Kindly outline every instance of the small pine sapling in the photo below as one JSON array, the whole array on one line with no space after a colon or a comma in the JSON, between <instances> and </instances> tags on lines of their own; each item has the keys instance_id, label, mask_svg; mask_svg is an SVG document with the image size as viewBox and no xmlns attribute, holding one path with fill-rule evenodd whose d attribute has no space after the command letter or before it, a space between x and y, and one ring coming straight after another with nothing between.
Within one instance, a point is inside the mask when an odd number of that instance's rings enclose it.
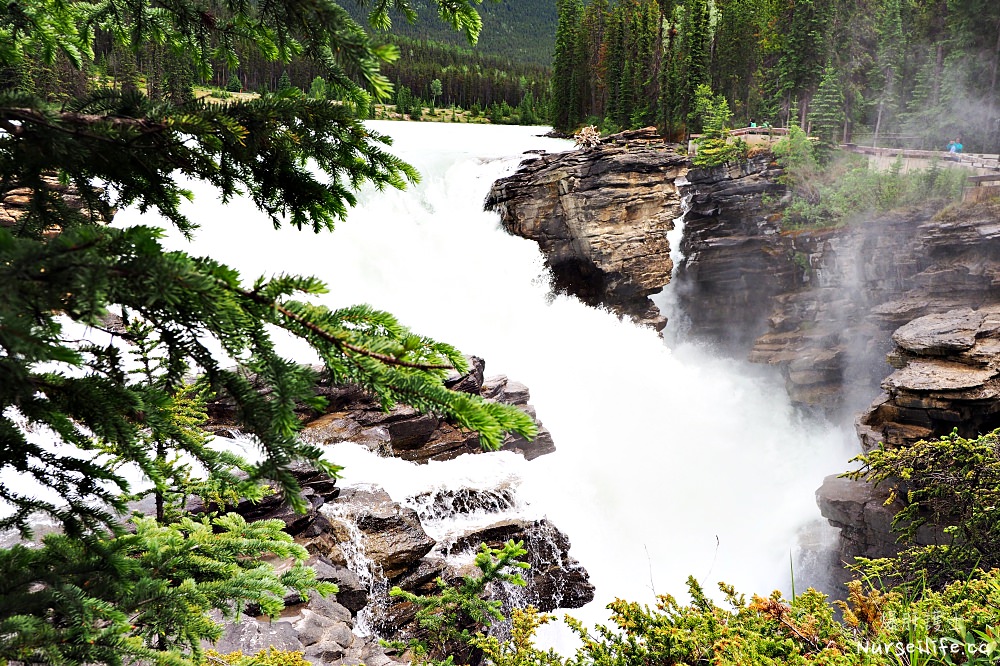
<instances>
[{"instance_id":1,"label":"small pine sapling","mask_svg":"<svg viewBox=\"0 0 1000 666\"><path fill-rule=\"evenodd\" d=\"M529 568L529 564L518 559L527 553L522 542L509 541L500 549L493 549L484 543L474 560L481 573L477 576L463 576L460 583L452 586L439 577L436 582L439 590L438 595L420 596L394 586L389 595L419 606L415 620L422 634L407 644L394 643L394 648L408 647L414 655L414 664L451 664L457 655L460 659L474 647L472 642L477 632L505 619L501 609L502 601L486 599L489 586L494 583L506 583L522 587L527 584L519 571Z\"/></svg>"}]
</instances>

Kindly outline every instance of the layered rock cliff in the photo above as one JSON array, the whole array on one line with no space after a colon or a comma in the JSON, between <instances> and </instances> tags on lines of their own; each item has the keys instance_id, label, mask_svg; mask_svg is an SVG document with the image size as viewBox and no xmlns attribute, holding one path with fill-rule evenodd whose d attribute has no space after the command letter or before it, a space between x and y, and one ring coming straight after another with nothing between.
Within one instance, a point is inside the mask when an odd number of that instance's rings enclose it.
<instances>
[{"instance_id":1,"label":"layered rock cliff","mask_svg":"<svg viewBox=\"0 0 1000 666\"><path fill-rule=\"evenodd\" d=\"M790 244L780 233L779 218L772 214L766 202L779 199L786 189L777 181L781 172L770 155L764 154L739 164L707 169L692 169L687 175L688 184L681 192L690 197L681 246L684 259L679 268L673 288L694 333L740 355L765 328L766 313L775 294L789 290L797 283L799 271L791 258Z\"/></svg>"},{"instance_id":2,"label":"layered rock cliff","mask_svg":"<svg viewBox=\"0 0 1000 666\"><path fill-rule=\"evenodd\" d=\"M865 451L881 443L895 447L907 446L921 439L937 438L957 429L962 436L971 437L1000 428L1000 299L976 310L967 307L917 318L896 330L891 338L896 346L888 359L896 370L881 383L884 391L858 420L858 433Z\"/></svg>"},{"instance_id":3,"label":"layered rock cliff","mask_svg":"<svg viewBox=\"0 0 1000 666\"><path fill-rule=\"evenodd\" d=\"M922 439L934 439L957 429L961 436L971 437L1000 428L1000 304L991 304L975 310L967 307L917 318L896 330L891 337L895 346L888 359L896 370L882 382L883 392L857 420L856 427L863 448L866 452L882 444L892 447L906 447ZM887 506L888 492L869 484L830 476L817 492L817 499L823 515L835 526L840 528L845 556L881 557L892 555L898 548L891 530L891 519L902 506L898 500ZM925 526L916 534L916 543L925 545L943 542L941 533L932 526Z\"/></svg>"},{"instance_id":4,"label":"layered rock cliff","mask_svg":"<svg viewBox=\"0 0 1000 666\"><path fill-rule=\"evenodd\" d=\"M769 155L761 155L741 164L696 170L678 146L657 141L653 132L646 130L610 136L593 149L543 155L525 160L516 174L495 183L486 201L487 208L499 211L503 226L511 233L537 241L553 274L555 289L573 294L589 305L606 307L661 330L667 322L649 298L670 282L673 265L666 233L674 228L674 221L684 213L686 226L681 249L686 258L674 287L698 335L744 347L764 330L768 301L773 295L794 288L798 269L788 261L791 252L782 243L776 218L768 215L764 202L781 197L785 188L776 181L781 172Z\"/></svg>"},{"instance_id":5,"label":"layered rock cliff","mask_svg":"<svg viewBox=\"0 0 1000 666\"><path fill-rule=\"evenodd\" d=\"M994 306L1000 303L1000 206L989 203L947 208L932 203L922 208L857 219L851 225L835 229L779 231L769 217L755 227L763 232L757 243L725 243L727 231L742 230L738 222L717 221L714 229L701 224L687 229L685 244L699 242L703 235L727 249L714 255L690 253L678 279L694 331L725 341L725 331L717 325L727 315L751 329L759 316L766 331L752 339L749 360L778 367L793 401L841 419L862 412L855 427L865 449L881 441L900 446L958 429L969 436L1000 426L995 370L1000 351L994 340ZM830 477L816 494L823 515L840 528L845 560L857 555L872 557L891 554L898 548L889 525L897 507L886 507L884 494L864 483ZM918 537L931 544L939 535L930 529ZM705 281L704 274L733 278ZM744 349L744 339L737 336L735 350ZM770 273L757 268L768 264Z\"/></svg>"},{"instance_id":6,"label":"layered rock cliff","mask_svg":"<svg viewBox=\"0 0 1000 666\"><path fill-rule=\"evenodd\" d=\"M629 147L619 143L592 150L545 156L528 161L517 175L498 183L489 199L510 231L538 240L556 275L557 285L591 303L611 305L642 320L644 309L619 296L631 270L635 277L629 293L653 293L638 287L649 274L644 266L667 253L659 236L664 215L639 207L646 220L619 217L635 231L623 232L606 221L627 204L630 186L645 205L660 200L672 218L687 199L681 263L672 285L692 335L713 341L722 349L780 369L794 402L839 418L862 411L856 427L866 449L881 440L897 446L958 429L969 436L1000 426L1000 344L997 340L997 308L1000 304L1000 203L990 202L941 209L941 203L876 216L860 213L849 225L831 229L786 229L782 228L780 171L766 154L737 167L693 170L661 147ZM894 508L884 506L885 497L867 484L830 477L817 493L823 514L843 532L845 557L887 555L897 548L889 528ZM640 264L598 261L613 253L606 245L637 238L650 229L657 231ZM600 214L593 203L604 200L613 212ZM672 174L672 192L656 181ZM938 535L930 529L919 538L930 544ZM603 233L603 246L593 239Z\"/></svg>"},{"instance_id":7,"label":"layered rock cliff","mask_svg":"<svg viewBox=\"0 0 1000 666\"><path fill-rule=\"evenodd\" d=\"M676 145L666 144L648 130L614 135L593 149L542 155L525 160L516 174L496 182L487 197L486 208L500 212L502 225L511 233L537 241L553 274L555 289L573 294L592 306L604 306L660 330L667 323L649 297L669 282L673 266L666 234L682 211L677 179L688 173L689 161L686 154L678 154Z\"/></svg>"},{"instance_id":8,"label":"layered rock cliff","mask_svg":"<svg viewBox=\"0 0 1000 666\"><path fill-rule=\"evenodd\" d=\"M959 307L980 308L1000 300L1000 222L989 203L937 213L939 205L871 217L841 229L783 233L782 250L800 268L799 281L772 300L767 332L755 340L749 359L778 366L784 374L790 395L801 404L819 406L829 412L861 410L878 392L882 380L892 371L884 359L893 347L891 335L898 327L924 315L943 312Z\"/></svg>"}]
</instances>

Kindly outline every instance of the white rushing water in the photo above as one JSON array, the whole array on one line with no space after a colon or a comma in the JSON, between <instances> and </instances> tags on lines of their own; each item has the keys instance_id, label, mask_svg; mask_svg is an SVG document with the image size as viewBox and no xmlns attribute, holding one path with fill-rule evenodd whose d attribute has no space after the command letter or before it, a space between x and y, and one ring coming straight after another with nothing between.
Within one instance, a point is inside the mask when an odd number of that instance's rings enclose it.
<instances>
[{"instance_id":1,"label":"white rushing water","mask_svg":"<svg viewBox=\"0 0 1000 666\"><path fill-rule=\"evenodd\" d=\"M248 282L260 275L287 272L320 276L332 292L322 300L333 307L363 302L392 312L414 331L444 340L487 360L487 375L503 373L528 385L540 419L552 432L558 451L529 463L513 455L475 456L419 468L399 460L382 460L351 446L337 447L330 457L346 466L347 481L380 483L400 502L430 486L514 486L523 511L548 517L573 540L572 554L584 564L598 590L595 603L573 614L590 622L603 618L602 607L616 596L650 603L654 592L683 594L686 576L693 575L711 589L722 579L749 593L789 587L789 558L801 527L819 520L813 492L825 475L845 468L850 441L833 427L803 422L792 409L780 384L748 364L716 358L695 344L675 343L672 351L652 330L640 328L566 296L552 298L542 258L535 244L499 230L497 215L481 211L483 200L493 180L514 171L525 149L567 150L570 142L535 137L540 128L373 122L374 127L395 137L393 151L421 170L422 183L403 192L363 190L358 207L329 235L274 228L243 199L225 207L197 188L191 216L203 225L192 245L173 237L170 243L198 254L209 254L239 269ZM125 210L118 223L135 223L140 216ZM430 527L437 537L450 529L443 524Z\"/></svg>"}]
</instances>

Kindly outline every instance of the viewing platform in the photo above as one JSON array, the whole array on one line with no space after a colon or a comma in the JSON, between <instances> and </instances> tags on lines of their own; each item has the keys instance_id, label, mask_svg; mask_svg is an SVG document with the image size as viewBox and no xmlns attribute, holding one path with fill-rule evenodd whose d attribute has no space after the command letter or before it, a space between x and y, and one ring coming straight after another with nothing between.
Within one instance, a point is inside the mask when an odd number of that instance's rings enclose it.
<instances>
[{"instance_id":1,"label":"viewing platform","mask_svg":"<svg viewBox=\"0 0 1000 666\"><path fill-rule=\"evenodd\" d=\"M945 151L916 150L895 148L876 148L854 144L841 144L840 149L848 152L852 152L869 156L869 162L881 169L887 169L899 158L902 162L902 171L905 172L916 169L926 169L931 162L938 162L941 167L957 166L972 169L978 175L988 175L1000 172L1000 154L964 153L952 153Z\"/></svg>"}]
</instances>

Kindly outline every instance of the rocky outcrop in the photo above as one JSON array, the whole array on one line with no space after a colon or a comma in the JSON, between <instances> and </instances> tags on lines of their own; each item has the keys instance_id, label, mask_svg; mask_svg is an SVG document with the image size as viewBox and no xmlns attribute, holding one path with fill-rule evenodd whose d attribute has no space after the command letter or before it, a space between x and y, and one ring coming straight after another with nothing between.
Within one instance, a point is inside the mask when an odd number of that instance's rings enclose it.
<instances>
[{"instance_id":1,"label":"rocky outcrop","mask_svg":"<svg viewBox=\"0 0 1000 666\"><path fill-rule=\"evenodd\" d=\"M397 405L388 411L360 387L336 385L322 379L316 391L328 400L326 413L318 415L303 405L299 414L305 423L301 436L314 443L324 445L348 441L364 445L379 453L421 463L431 460L448 460L463 454L482 452L477 434L460 428L443 418L430 414L424 414L406 405ZM470 370L462 375L455 373L444 385L454 390L478 395L487 400L517 406L535 418L535 411L529 402L530 395L527 387L502 375L484 378L485 362L479 357L468 357ZM508 434L500 449L517 453L530 460L555 450L551 434L537 419L538 435L530 441L516 434ZM209 404L210 429L216 432L226 432L236 424L235 410L231 401L220 399Z\"/></svg>"},{"instance_id":2,"label":"rocky outcrop","mask_svg":"<svg viewBox=\"0 0 1000 666\"><path fill-rule=\"evenodd\" d=\"M339 487L334 480L304 466L293 469L309 511L297 515L276 495L256 504L244 502L233 508L249 519L280 519L297 542L305 546L318 579L335 583L340 588L334 600L286 598L287 610L277 622L253 617L226 626L226 633L218 649L257 652L263 644L302 651L314 664L391 664L395 658L372 639L353 635L360 622L364 636L373 631L386 638L411 634L417 606L388 597L392 585L417 594L436 593L436 579L455 580L463 571L449 559L467 547L471 549L499 534L526 542L534 557L525 597L544 609L577 607L593 599L593 589L584 568L568 555L569 540L547 521L512 521L508 518L517 504L513 488L439 490L405 500L438 521L454 514L475 513L478 521L462 523L488 525L480 536L474 528L440 544L426 532L416 509L394 500L378 487ZM317 391L328 400L328 413L318 416L303 405L298 412L305 423L303 435L317 444L362 443L379 452L418 462L449 459L465 453L482 453L476 434L463 431L443 419L400 406L387 411L360 389L322 382ZM483 360L471 356L469 373L455 374L444 383L451 389L479 395L485 399L516 405L534 415L527 388L502 376L485 379ZM539 435L532 442L509 436L503 447L531 458L554 450L550 434L539 423ZM221 434L235 423L232 403L222 399L209 405L212 429Z\"/></svg>"},{"instance_id":3,"label":"rocky outcrop","mask_svg":"<svg viewBox=\"0 0 1000 666\"><path fill-rule=\"evenodd\" d=\"M891 531L892 520L899 507L895 505L886 506L888 495L883 488L875 488L871 484L831 475L826 478L816 492L816 499L822 515L833 526L840 529L840 550L846 562L852 562L854 557L878 558L892 556L899 550Z\"/></svg>"},{"instance_id":4,"label":"rocky outcrop","mask_svg":"<svg viewBox=\"0 0 1000 666\"><path fill-rule=\"evenodd\" d=\"M678 154L676 145L666 144L651 129L609 137L593 149L554 154L545 154L525 160L515 175L496 181L486 200L487 209L500 211L502 225L510 233L537 241L553 274L555 289L573 294L590 305L603 306L661 330L666 322L649 297L669 282L673 267L666 235L681 212L681 198L675 181L686 174L690 163L685 153Z\"/></svg>"},{"instance_id":5,"label":"rocky outcrop","mask_svg":"<svg viewBox=\"0 0 1000 666\"><path fill-rule=\"evenodd\" d=\"M316 664L390 664L394 659L373 639L354 635L357 622L387 638L414 632L412 624L417 608L412 604L391 599L386 594L391 585L419 594L436 593L438 577L452 582L469 573L469 555L484 543L496 548L507 540L524 541L531 567L525 574L528 585L515 600L500 587L490 592L515 606L530 603L543 610L579 607L592 600L594 591L585 569L569 553L569 539L546 520L501 519L454 535L445 543L437 543L424 529L416 510L395 501L383 490L373 486L339 488L332 479L303 466L294 470L310 509L304 514L294 514L276 496L256 504L244 502L233 508L249 519L280 519L297 542L307 547L319 580L335 583L340 588L334 598L301 600L294 595L286 599L286 610L278 620L250 616L225 625L225 634L215 649L224 652L235 650L253 653L269 645L288 650L303 650L306 658ZM512 502L498 501L490 491L471 491L427 503L440 519L442 511L490 513L491 508L507 514Z\"/></svg>"},{"instance_id":6,"label":"rocky outcrop","mask_svg":"<svg viewBox=\"0 0 1000 666\"><path fill-rule=\"evenodd\" d=\"M311 552L321 555L334 565L358 567L361 563L375 567L379 575L390 581L400 578L417 564L435 545L435 540L426 534L414 509L397 504L384 490L376 488L349 488L344 490L334 503L326 506L321 513L329 525L316 537L304 535L300 538Z\"/></svg>"},{"instance_id":7,"label":"rocky outcrop","mask_svg":"<svg viewBox=\"0 0 1000 666\"><path fill-rule=\"evenodd\" d=\"M507 519L463 535L447 548L449 552L468 552L476 550L484 543L493 548L499 548L507 541L523 542L528 553L525 560L530 564L530 568L522 572L527 584L522 593L516 591L518 605L530 604L542 611L547 612L560 608L578 608L593 600L595 588L589 581L589 575L576 559L569 555L570 543L569 538L546 519L537 520Z\"/></svg>"},{"instance_id":8,"label":"rocky outcrop","mask_svg":"<svg viewBox=\"0 0 1000 666\"><path fill-rule=\"evenodd\" d=\"M1000 427L1000 305L988 305L978 309L962 308L920 317L897 329L891 337L896 346L888 360L897 369L881 383L884 391L857 420L856 428L864 450L870 451L881 443L891 447L906 447L919 440L939 437L957 429L962 436L975 436ZM902 506L898 503L886 507L887 494L865 482L828 478L817 492L817 500L823 516L840 529L844 556L880 557L893 554L897 548L891 528L891 519ZM941 535L933 526L924 526L916 536L917 544L935 544Z\"/></svg>"},{"instance_id":9,"label":"rocky outcrop","mask_svg":"<svg viewBox=\"0 0 1000 666\"><path fill-rule=\"evenodd\" d=\"M886 487L876 487L864 481L857 481L832 475L826 478L816 493L817 503L823 516L835 527L840 529L840 550L844 562L853 563L855 557L876 558L893 556L902 548L896 541L896 535L892 530L892 522L896 513L904 507L898 499L888 504L889 494ZM938 528L928 524L920 527L914 536L915 545L946 544L948 539Z\"/></svg>"},{"instance_id":10,"label":"rocky outcrop","mask_svg":"<svg viewBox=\"0 0 1000 666\"><path fill-rule=\"evenodd\" d=\"M888 359L896 369L882 384L884 392L858 421L858 431L864 450L870 450L881 442L894 447L907 446L919 440L942 436L957 428L961 436L974 436L1000 427L1000 303L975 310L963 308L921 317L899 328L892 337L896 347Z\"/></svg>"},{"instance_id":11,"label":"rocky outcrop","mask_svg":"<svg viewBox=\"0 0 1000 666\"><path fill-rule=\"evenodd\" d=\"M879 390L879 385L891 369L883 361L893 347L891 335L899 326L924 315L948 311L957 307L980 308L1000 300L1000 219L987 203L936 215L933 208L896 212L861 221L842 229L782 233L780 250L801 267L799 282L792 289L774 297L768 322L769 330L755 341L750 357L753 361L778 366L784 374L790 395L799 403L823 407L827 411L863 409Z\"/></svg>"},{"instance_id":12,"label":"rocky outcrop","mask_svg":"<svg viewBox=\"0 0 1000 666\"><path fill-rule=\"evenodd\" d=\"M41 185L47 196L69 210L77 212L89 221L100 224L109 224L115 213L102 198L105 190L98 188L91 188L91 197L85 198L76 186L61 183L57 175L42 176ZM13 227L19 225L30 209L36 195L34 189L27 187L21 187L3 191L0 195L0 227ZM60 230L57 226L45 230L46 235L58 234Z\"/></svg>"},{"instance_id":13,"label":"rocky outcrop","mask_svg":"<svg viewBox=\"0 0 1000 666\"><path fill-rule=\"evenodd\" d=\"M790 290L797 284L800 271L793 261L790 243L780 234L779 217L772 214L765 204L767 196L777 200L786 189L776 181L781 172L770 155L764 154L737 165L689 171L683 192L690 196L681 248L684 258L673 285L693 332L743 356L754 338L764 332L771 299L777 294Z\"/></svg>"}]
</instances>

